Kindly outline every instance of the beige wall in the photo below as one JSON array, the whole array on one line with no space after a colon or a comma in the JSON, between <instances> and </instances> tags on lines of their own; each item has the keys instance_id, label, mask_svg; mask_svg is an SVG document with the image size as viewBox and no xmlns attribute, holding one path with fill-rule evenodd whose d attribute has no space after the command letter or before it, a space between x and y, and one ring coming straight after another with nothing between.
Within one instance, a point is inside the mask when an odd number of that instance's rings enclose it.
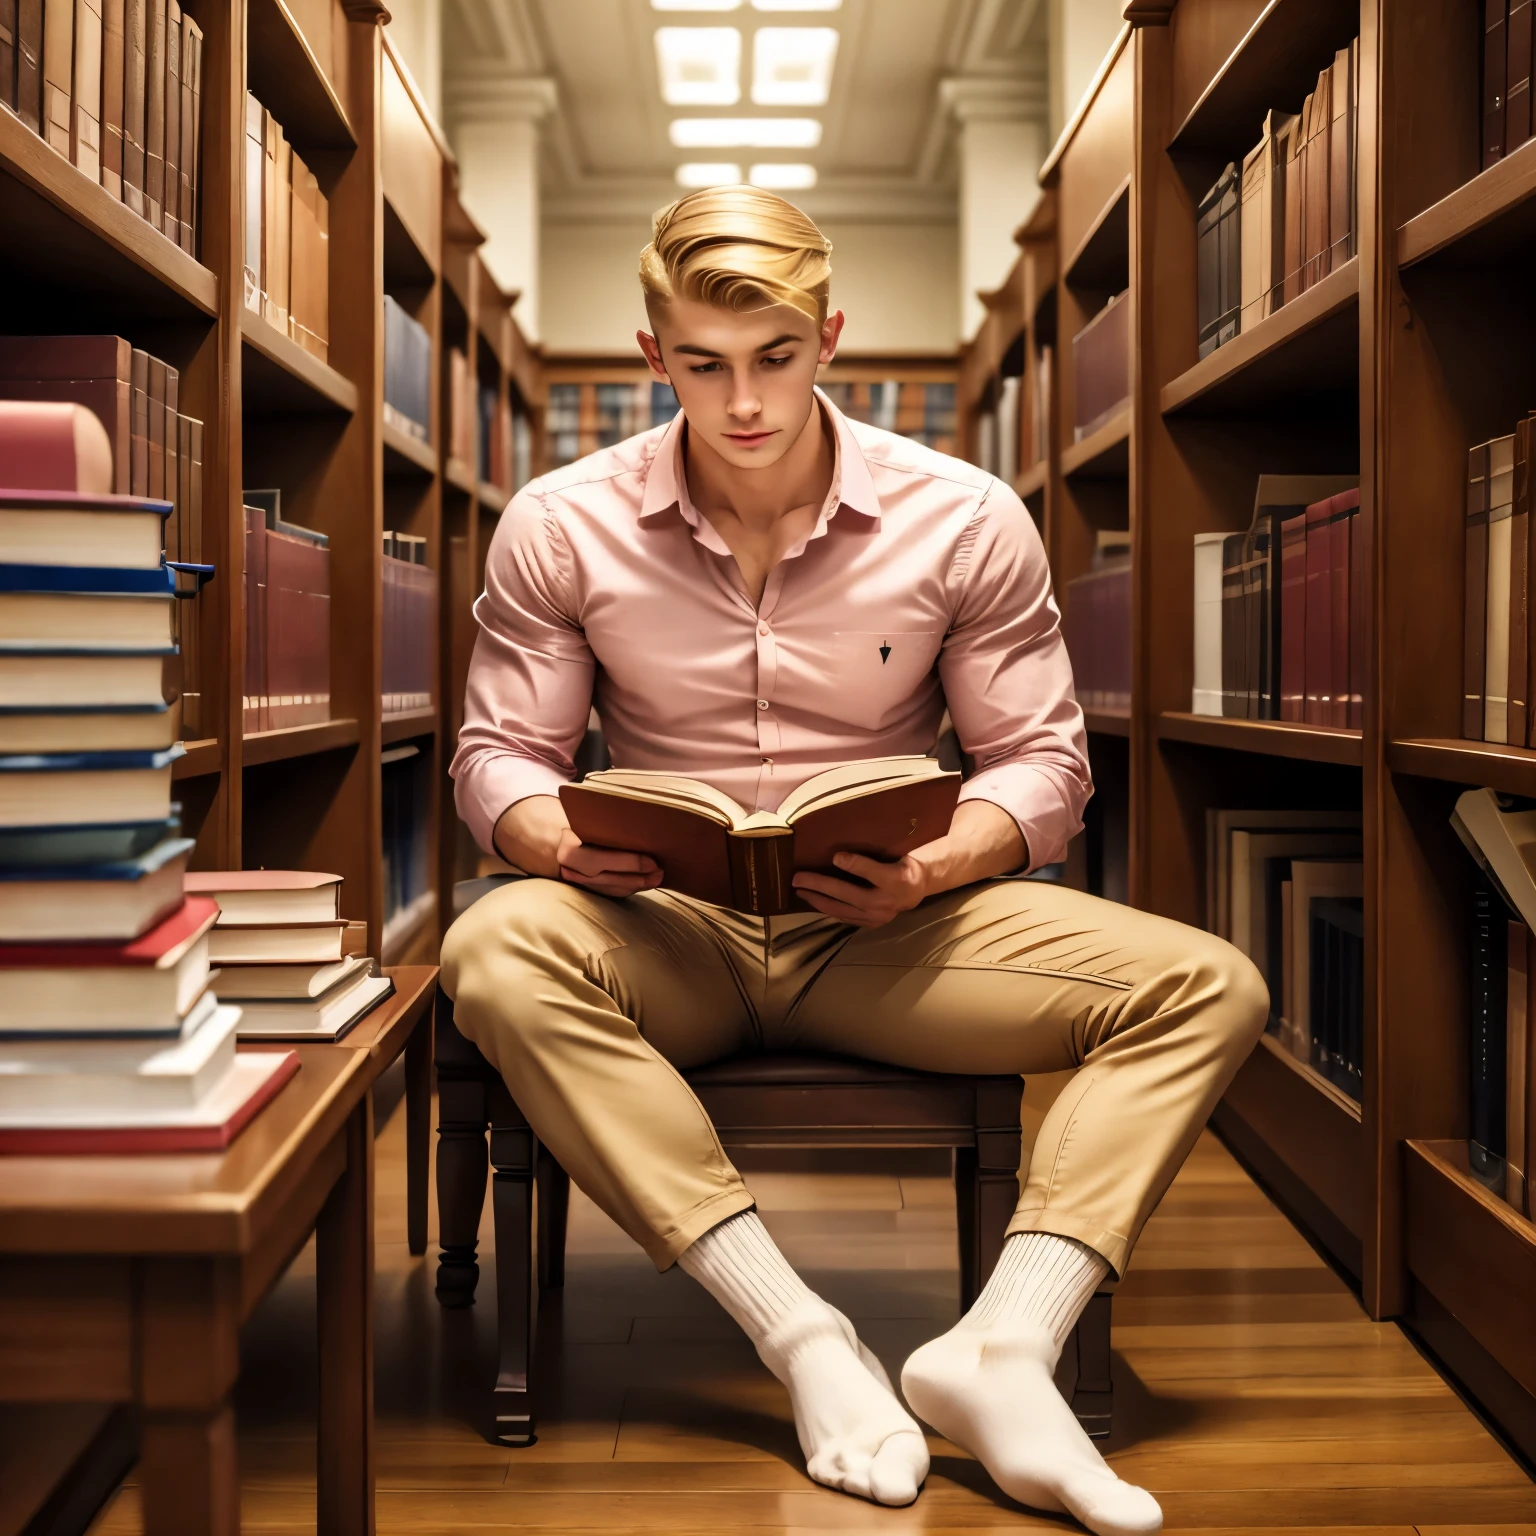
<instances>
[{"instance_id":1,"label":"beige wall","mask_svg":"<svg viewBox=\"0 0 1536 1536\"><path fill-rule=\"evenodd\" d=\"M948 354L958 346L958 240L954 225L838 224L828 221L822 227L834 246L834 300L849 318L842 345L847 353ZM546 352L615 355L634 351L634 331L645 323L636 274L637 257L650 235L648 220L618 223L544 224L541 240L541 336Z\"/></svg>"}]
</instances>

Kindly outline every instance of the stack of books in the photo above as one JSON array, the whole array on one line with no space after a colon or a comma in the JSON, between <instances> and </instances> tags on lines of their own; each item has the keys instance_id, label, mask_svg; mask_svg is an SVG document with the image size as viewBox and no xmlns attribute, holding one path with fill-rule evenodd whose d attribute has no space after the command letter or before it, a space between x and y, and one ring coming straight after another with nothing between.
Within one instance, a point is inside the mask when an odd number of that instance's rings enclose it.
<instances>
[{"instance_id":1,"label":"stack of books","mask_svg":"<svg viewBox=\"0 0 1536 1536\"><path fill-rule=\"evenodd\" d=\"M201 1150L224 1146L297 1066L284 1055L236 1057L237 1009L221 1005L212 988L209 936L217 909L185 894L185 869L191 849L170 803L176 712L162 697L163 671L171 656L171 582L160 547L169 503L113 494L111 444L101 423L79 404L2 402L0 411L0 522L0 1152Z\"/></svg>"},{"instance_id":2,"label":"stack of books","mask_svg":"<svg viewBox=\"0 0 1536 1536\"><path fill-rule=\"evenodd\" d=\"M6 20L0 31L0 101L91 181L99 183L189 254L195 254L199 181L203 33L174 0L23 0L0 9Z\"/></svg>"},{"instance_id":3,"label":"stack of books","mask_svg":"<svg viewBox=\"0 0 1536 1536\"><path fill-rule=\"evenodd\" d=\"M341 876L303 871L257 870L200 872L187 876L187 888L217 906L217 919L209 938L222 996L240 1005L239 1033L242 1038L269 1040L338 1040L394 989L390 979L372 975L372 960L364 953L365 925L340 918Z\"/></svg>"}]
</instances>

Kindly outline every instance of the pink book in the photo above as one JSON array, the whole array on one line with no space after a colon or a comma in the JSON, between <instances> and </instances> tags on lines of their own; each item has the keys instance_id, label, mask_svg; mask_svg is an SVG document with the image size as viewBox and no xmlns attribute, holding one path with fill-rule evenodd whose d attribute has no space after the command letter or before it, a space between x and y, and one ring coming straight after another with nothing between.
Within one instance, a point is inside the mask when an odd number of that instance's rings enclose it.
<instances>
[{"instance_id":1,"label":"pink book","mask_svg":"<svg viewBox=\"0 0 1536 1536\"><path fill-rule=\"evenodd\" d=\"M0 486L10 489L58 491L103 495L114 491L113 447L105 428L93 412L74 402L26 401L0 401Z\"/></svg>"},{"instance_id":2,"label":"pink book","mask_svg":"<svg viewBox=\"0 0 1536 1536\"><path fill-rule=\"evenodd\" d=\"M1330 632L1332 659L1330 671L1331 682L1329 707L1325 712L1327 723L1342 729L1350 726L1351 673L1350 656L1351 627L1350 618L1352 585L1351 534L1359 504L1359 490L1354 489L1332 496L1329 527L1330 547Z\"/></svg>"},{"instance_id":3,"label":"pink book","mask_svg":"<svg viewBox=\"0 0 1536 1536\"><path fill-rule=\"evenodd\" d=\"M1309 506L1306 511L1305 570L1306 609L1304 626L1305 678L1304 723L1312 725L1331 724L1333 650L1331 617L1333 556L1331 530L1332 497Z\"/></svg>"},{"instance_id":4,"label":"pink book","mask_svg":"<svg viewBox=\"0 0 1536 1536\"><path fill-rule=\"evenodd\" d=\"M1307 579L1306 516L1300 512L1281 523L1280 720L1299 724L1305 720Z\"/></svg>"}]
</instances>

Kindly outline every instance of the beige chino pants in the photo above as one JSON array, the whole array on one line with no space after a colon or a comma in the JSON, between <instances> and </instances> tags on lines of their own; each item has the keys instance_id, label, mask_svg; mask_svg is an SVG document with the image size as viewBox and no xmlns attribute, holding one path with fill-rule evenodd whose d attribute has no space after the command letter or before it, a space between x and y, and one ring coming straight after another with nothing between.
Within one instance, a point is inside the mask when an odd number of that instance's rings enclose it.
<instances>
[{"instance_id":1,"label":"beige chino pants","mask_svg":"<svg viewBox=\"0 0 1536 1536\"><path fill-rule=\"evenodd\" d=\"M1264 1026L1268 996L1256 968L1231 946L1207 933L1045 882L1000 879L941 894L883 927L865 931L816 915L757 920L660 890L614 901L556 881L526 878L482 898L452 926L444 945L442 977L459 1027L498 1069L538 1136L577 1184L664 1269L711 1227L754 1203L679 1070L752 1050L823 1050L930 1072L1025 1075L1079 1069L1044 1119L1009 1232L1044 1231L1081 1240L1122 1273L1137 1236Z\"/></svg>"}]
</instances>

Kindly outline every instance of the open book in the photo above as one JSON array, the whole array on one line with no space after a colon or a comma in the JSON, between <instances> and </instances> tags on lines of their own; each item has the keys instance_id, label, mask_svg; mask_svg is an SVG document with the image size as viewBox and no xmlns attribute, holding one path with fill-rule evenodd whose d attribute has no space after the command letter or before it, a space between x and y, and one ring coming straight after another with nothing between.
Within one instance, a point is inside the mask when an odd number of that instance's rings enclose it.
<instances>
[{"instance_id":1,"label":"open book","mask_svg":"<svg viewBox=\"0 0 1536 1536\"><path fill-rule=\"evenodd\" d=\"M838 875L832 856L848 851L890 861L948 832L960 789L960 776L924 756L901 756L844 765L813 776L790 793L775 812L748 812L721 791L697 780L656 771L613 769L592 773L580 783L561 786L560 797L572 829L584 843L650 855L664 868L666 888L759 917L813 909L797 896L791 883L794 872L811 870Z\"/></svg>"}]
</instances>

